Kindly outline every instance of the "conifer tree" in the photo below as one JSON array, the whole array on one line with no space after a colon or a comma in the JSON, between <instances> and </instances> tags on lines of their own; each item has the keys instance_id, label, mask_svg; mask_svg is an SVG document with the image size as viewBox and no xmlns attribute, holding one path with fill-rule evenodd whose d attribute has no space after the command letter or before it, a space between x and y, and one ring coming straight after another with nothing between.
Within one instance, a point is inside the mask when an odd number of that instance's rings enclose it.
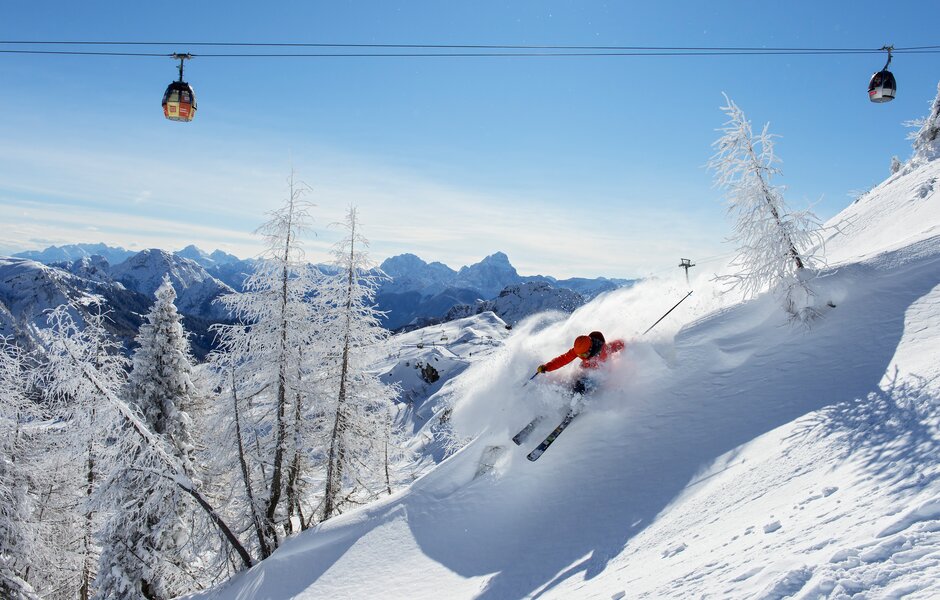
<instances>
[{"instance_id":1,"label":"conifer tree","mask_svg":"<svg viewBox=\"0 0 940 600\"><path fill-rule=\"evenodd\" d=\"M893 175L899 172L902 168L903 164L897 156L892 156L890 164L890 173Z\"/></svg>"},{"instance_id":2,"label":"conifer tree","mask_svg":"<svg viewBox=\"0 0 940 600\"><path fill-rule=\"evenodd\" d=\"M916 167L936 159L940 157L940 84L938 84L938 92L931 104L931 110L926 117L909 122L908 125L918 127L917 131L912 133L910 137L913 141L913 154L910 167Z\"/></svg>"},{"instance_id":3,"label":"conifer tree","mask_svg":"<svg viewBox=\"0 0 940 600\"><path fill-rule=\"evenodd\" d=\"M103 531L100 575L97 584L99 597L167 599L192 590L195 577L187 573L187 565L194 557L190 535L197 527L198 519L184 493L174 482L149 468L149 457L139 446L128 453L116 456L108 480L106 497L112 509ZM126 393L128 404L137 411L144 425L156 436L165 440L164 448L176 458L183 472L193 478L193 445L190 433L190 419L185 409L193 403L195 388L191 379L193 368L187 338L174 302L177 295L167 275L155 293L156 299L139 331Z\"/></svg>"},{"instance_id":4,"label":"conifer tree","mask_svg":"<svg viewBox=\"0 0 940 600\"><path fill-rule=\"evenodd\" d=\"M93 595L99 545L94 541L102 520L101 508L115 506L110 500L122 489L115 474L132 472L141 477L153 477L172 484L199 506L205 519L211 523L243 566L250 567L254 563L236 535L199 489L198 482L187 473L182 460L174 454L166 438L151 431L137 410L119 397L124 388L127 359L118 352L119 345L110 338L104 326L106 315L100 310L91 314L83 307L63 304L49 314L49 328L40 331L44 360L38 378L56 422L63 423L59 449L82 469L65 469L75 474L71 486L64 486L63 494L81 495L82 525L76 533L56 542L78 545L68 553L78 556L76 574L68 579L68 586L75 586L65 595L85 600ZM135 598L135 581L125 577L108 583L112 566L120 567L114 561L103 561L97 597ZM153 514L153 506L139 507L141 514ZM127 457L134 457L133 469L126 469ZM61 570L64 564L52 564L49 569ZM109 474L108 480L103 481L100 474ZM82 315L84 326L77 320Z\"/></svg>"}]
</instances>

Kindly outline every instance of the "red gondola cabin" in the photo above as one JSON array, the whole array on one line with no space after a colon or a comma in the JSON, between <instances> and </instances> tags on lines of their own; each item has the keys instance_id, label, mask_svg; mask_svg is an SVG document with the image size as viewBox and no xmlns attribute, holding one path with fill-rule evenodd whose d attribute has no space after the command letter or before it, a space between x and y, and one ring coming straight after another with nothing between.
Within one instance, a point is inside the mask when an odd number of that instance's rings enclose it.
<instances>
[{"instance_id":1,"label":"red gondola cabin","mask_svg":"<svg viewBox=\"0 0 940 600\"><path fill-rule=\"evenodd\" d=\"M196 114L197 106L195 95L193 89L188 83L181 81L175 81L168 86L164 95L162 103L164 114L167 119L177 121L192 121Z\"/></svg>"}]
</instances>

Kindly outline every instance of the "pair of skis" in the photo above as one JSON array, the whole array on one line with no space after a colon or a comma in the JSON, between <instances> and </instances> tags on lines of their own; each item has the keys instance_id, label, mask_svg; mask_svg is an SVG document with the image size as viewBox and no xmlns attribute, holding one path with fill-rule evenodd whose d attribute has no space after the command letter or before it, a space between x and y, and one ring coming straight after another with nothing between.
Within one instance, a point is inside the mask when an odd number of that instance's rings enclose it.
<instances>
[{"instance_id":1,"label":"pair of skis","mask_svg":"<svg viewBox=\"0 0 940 600\"><path fill-rule=\"evenodd\" d=\"M579 413L575 408L570 408L562 421L540 444L527 455L528 460L533 461L537 460L554 442L558 437L570 424ZM530 435L535 428L545 417L541 416L537 416L513 437L512 440L516 445L521 445Z\"/></svg>"}]
</instances>

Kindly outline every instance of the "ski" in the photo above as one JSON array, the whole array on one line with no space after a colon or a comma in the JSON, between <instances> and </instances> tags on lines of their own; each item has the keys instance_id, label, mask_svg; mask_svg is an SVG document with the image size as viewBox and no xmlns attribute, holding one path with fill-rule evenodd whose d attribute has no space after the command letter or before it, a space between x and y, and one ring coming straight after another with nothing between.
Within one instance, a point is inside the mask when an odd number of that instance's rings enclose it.
<instances>
[{"instance_id":1,"label":"ski","mask_svg":"<svg viewBox=\"0 0 940 600\"><path fill-rule=\"evenodd\" d=\"M579 412L570 409L560 424L533 450L527 456L528 460L533 461L537 460L569 425Z\"/></svg>"},{"instance_id":2,"label":"ski","mask_svg":"<svg viewBox=\"0 0 940 600\"><path fill-rule=\"evenodd\" d=\"M530 422L511 439L517 445L521 445L530 435L534 429L545 417L540 415L536 417Z\"/></svg>"}]
</instances>

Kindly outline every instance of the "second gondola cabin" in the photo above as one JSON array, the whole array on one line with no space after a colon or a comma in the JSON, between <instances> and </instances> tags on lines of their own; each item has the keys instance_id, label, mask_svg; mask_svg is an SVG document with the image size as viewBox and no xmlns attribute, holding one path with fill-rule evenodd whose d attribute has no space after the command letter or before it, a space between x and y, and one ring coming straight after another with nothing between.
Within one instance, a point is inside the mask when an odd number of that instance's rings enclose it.
<instances>
[{"instance_id":1,"label":"second gondola cabin","mask_svg":"<svg viewBox=\"0 0 940 600\"><path fill-rule=\"evenodd\" d=\"M181 81L175 81L168 86L164 95L162 103L164 114L167 119L177 121L192 121L195 116L197 108L196 98L193 89L188 83Z\"/></svg>"},{"instance_id":2,"label":"second gondola cabin","mask_svg":"<svg viewBox=\"0 0 940 600\"><path fill-rule=\"evenodd\" d=\"M869 86L869 98L872 102L881 103L890 101L894 99L896 94L897 86L895 78L891 72L887 70L883 70L873 74Z\"/></svg>"},{"instance_id":3,"label":"second gondola cabin","mask_svg":"<svg viewBox=\"0 0 940 600\"><path fill-rule=\"evenodd\" d=\"M895 98L897 87L896 81L894 76L888 69L892 60L893 45L885 45L881 50L887 51L888 55L886 64L881 71L874 73L870 81L868 90L869 98L872 102L879 103L889 102Z\"/></svg>"}]
</instances>

